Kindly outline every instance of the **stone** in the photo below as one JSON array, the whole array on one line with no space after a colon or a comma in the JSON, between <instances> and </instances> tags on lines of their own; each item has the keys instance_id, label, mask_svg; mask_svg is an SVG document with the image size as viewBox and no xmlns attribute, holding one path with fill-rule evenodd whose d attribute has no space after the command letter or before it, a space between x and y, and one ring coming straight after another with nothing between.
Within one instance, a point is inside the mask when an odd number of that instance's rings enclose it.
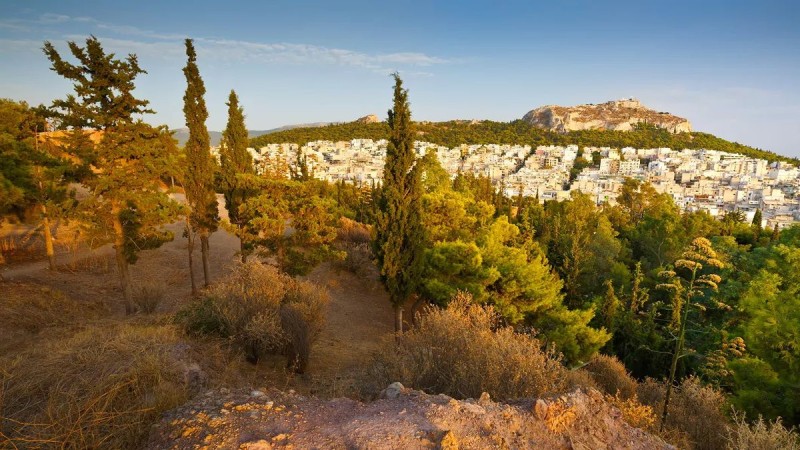
<instances>
[{"instance_id":1,"label":"stone","mask_svg":"<svg viewBox=\"0 0 800 450\"><path fill-rule=\"evenodd\" d=\"M405 388L400 382L392 382L387 388L383 390L381 394L381 398L389 399L393 399L398 398Z\"/></svg>"}]
</instances>

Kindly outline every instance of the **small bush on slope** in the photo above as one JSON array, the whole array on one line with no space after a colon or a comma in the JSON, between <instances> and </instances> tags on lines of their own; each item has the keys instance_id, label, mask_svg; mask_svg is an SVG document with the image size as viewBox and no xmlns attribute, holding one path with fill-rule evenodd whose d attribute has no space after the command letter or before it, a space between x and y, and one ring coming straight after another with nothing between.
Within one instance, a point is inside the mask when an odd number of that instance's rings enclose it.
<instances>
[{"instance_id":1,"label":"small bush on slope","mask_svg":"<svg viewBox=\"0 0 800 450\"><path fill-rule=\"evenodd\" d=\"M268 354L283 353L287 355L289 365L299 372L304 371L309 359L311 346L316 340L324 324L324 314L328 299L327 293L321 288L309 282L298 280L280 272L274 267L255 262L238 265L226 280L212 288L205 297L190 305L178 314L177 319L190 334L200 335L209 334L229 339L253 362Z\"/></svg>"},{"instance_id":2,"label":"small bush on slope","mask_svg":"<svg viewBox=\"0 0 800 450\"><path fill-rule=\"evenodd\" d=\"M732 450L795 450L800 449L800 436L792 429L788 429L784 427L779 419L773 422L766 422L760 417L750 425L745 421L745 417L734 414L734 424L728 428L728 448Z\"/></svg>"},{"instance_id":3,"label":"small bush on slope","mask_svg":"<svg viewBox=\"0 0 800 450\"><path fill-rule=\"evenodd\" d=\"M492 308L472 304L469 294L458 293L445 310L430 306L420 317L417 326L408 332L386 342L381 352L377 354L368 375L369 379L367 389L373 393L394 381L400 381L405 385L431 393L443 393L456 398L478 398L482 392L488 392L493 399L534 398L550 393L560 393L567 389L567 373L555 354L542 350L538 340L528 335L516 333L511 328L499 326L498 316Z\"/></svg>"}]
</instances>

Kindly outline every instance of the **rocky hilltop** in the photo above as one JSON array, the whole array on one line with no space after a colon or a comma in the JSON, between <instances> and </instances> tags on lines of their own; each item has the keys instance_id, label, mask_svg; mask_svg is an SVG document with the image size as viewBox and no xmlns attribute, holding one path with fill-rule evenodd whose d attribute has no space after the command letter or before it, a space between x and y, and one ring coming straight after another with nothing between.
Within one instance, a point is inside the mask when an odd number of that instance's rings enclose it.
<instances>
[{"instance_id":1,"label":"rocky hilltop","mask_svg":"<svg viewBox=\"0 0 800 450\"><path fill-rule=\"evenodd\" d=\"M550 399L524 400L509 404L493 402L486 393L480 399L456 400L444 395L431 395L405 388L398 383L392 383L377 401L365 403L345 398L324 400L275 391L229 392L210 392L191 403L167 414L159 425L153 428L147 449L183 449L198 448L263 450L278 448L357 449L481 449L485 448L612 449L674 449L659 438L626 424L619 410L611 406L598 391L580 391Z\"/></svg>"},{"instance_id":2,"label":"rocky hilltop","mask_svg":"<svg viewBox=\"0 0 800 450\"><path fill-rule=\"evenodd\" d=\"M379 123L380 119L375 115L372 114L361 117L354 122L368 124L375 123Z\"/></svg>"},{"instance_id":3,"label":"rocky hilltop","mask_svg":"<svg viewBox=\"0 0 800 450\"><path fill-rule=\"evenodd\" d=\"M524 115L522 120L535 126L557 132L562 133L579 130L605 130L630 131L636 123L645 122L668 130L673 133L686 132L692 132L691 123L686 119L664 112L658 112L643 106L637 99L625 99L599 104L590 104L568 107L553 105L543 106L533 110Z\"/></svg>"}]
</instances>

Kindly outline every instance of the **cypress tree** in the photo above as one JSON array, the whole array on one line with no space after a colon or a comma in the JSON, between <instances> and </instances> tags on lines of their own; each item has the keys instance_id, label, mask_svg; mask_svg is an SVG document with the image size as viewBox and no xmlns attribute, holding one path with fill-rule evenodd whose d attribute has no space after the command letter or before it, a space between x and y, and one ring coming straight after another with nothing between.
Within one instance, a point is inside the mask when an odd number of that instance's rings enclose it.
<instances>
[{"instance_id":1,"label":"cypress tree","mask_svg":"<svg viewBox=\"0 0 800 450\"><path fill-rule=\"evenodd\" d=\"M760 209L756 209L752 222L753 229L756 239L760 238L762 230L762 223L763 217L762 213Z\"/></svg>"},{"instance_id":2,"label":"cypress tree","mask_svg":"<svg viewBox=\"0 0 800 450\"><path fill-rule=\"evenodd\" d=\"M226 127L223 133L220 152L221 160L221 182L230 222L239 230L241 255L242 261L246 261L246 244L243 229L245 218L239 213L239 207L246 201L248 192L237 175L242 174L254 174L252 157L247 150L248 140L248 133L245 125L243 109L239 104L238 98L234 90L231 90L227 104L228 108L228 119Z\"/></svg>"},{"instance_id":3,"label":"cypress tree","mask_svg":"<svg viewBox=\"0 0 800 450\"><path fill-rule=\"evenodd\" d=\"M92 240L95 246L113 242L119 279L127 314L134 312L132 300L133 294L128 265L135 264L139 250L157 247L172 238L171 233L160 230L161 225L174 219L178 210L177 206L161 189L161 177L170 176L169 160L177 153L176 144L166 127L153 128L137 117L154 111L147 108L148 101L136 98L133 93L135 77L146 72L139 67L137 57L131 54L123 60L116 59L114 54L106 54L101 44L95 37L90 37L83 48L71 41L67 44L78 65L64 60L51 43L45 42L43 50L52 64L52 70L73 83L75 94L68 95L66 99L53 101L53 112L61 120L63 125L72 129L74 136L83 137L89 129L97 131L100 138L93 142L87 139L82 140L84 148L69 148L74 157L92 165L94 170L83 182L90 194L82 202L83 221L94 234Z\"/></svg>"},{"instance_id":4,"label":"cypress tree","mask_svg":"<svg viewBox=\"0 0 800 450\"><path fill-rule=\"evenodd\" d=\"M402 81L397 73L394 73L394 108L388 111L388 123L390 130L390 138L388 143L383 176L383 184L378 201L378 213L374 248L381 271L381 278L387 289L395 314L395 331L402 332L404 306L417 289L421 273L421 264L423 233L421 219L420 200L422 188L420 175L414 164L413 132L407 90L402 88Z\"/></svg>"},{"instance_id":5,"label":"cypress tree","mask_svg":"<svg viewBox=\"0 0 800 450\"><path fill-rule=\"evenodd\" d=\"M202 262L205 286L209 286L210 282L208 250L209 252L209 235L216 231L219 219L214 184L214 161L210 153L209 133L205 123L208 117L204 96L206 91L196 63L196 53L191 39L186 39L187 66L183 69L187 83L184 99L184 113L189 131L189 136L184 149L187 164L184 185L187 202L191 210L187 223L187 233L189 240L189 254L190 274L193 292L196 292L193 272L192 257L194 246L194 233L199 233L201 244Z\"/></svg>"}]
</instances>

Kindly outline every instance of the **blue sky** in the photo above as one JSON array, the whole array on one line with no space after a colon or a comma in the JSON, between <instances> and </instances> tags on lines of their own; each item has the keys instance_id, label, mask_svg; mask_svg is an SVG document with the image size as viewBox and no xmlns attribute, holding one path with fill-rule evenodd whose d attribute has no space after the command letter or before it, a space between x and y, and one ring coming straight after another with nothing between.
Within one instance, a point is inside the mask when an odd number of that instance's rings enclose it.
<instances>
[{"instance_id":1,"label":"blue sky","mask_svg":"<svg viewBox=\"0 0 800 450\"><path fill-rule=\"evenodd\" d=\"M183 127L182 98L185 82L181 68L186 64L182 38L196 38L201 73L206 83L210 130L222 130L226 119L225 101L231 88L236 90L246 111L248 129L268 129L288 124L352 120L371 113L384 117L391 100L391 72L398 69L408 86L415 120L486 119L509 121L543 104L574 105L634 96L654 109L689 118L696 129L787 155L800 155L800 1L580 1L546 2L498 0L494 1L313 2L293 1L226 2L197 0L192 2L4 1L0 21L0 96L39 104L66 96L71 86L52 72L40 49L45 39L66 53L66 40L83 41L90 33L98 37L109 52L136 53L148 74L139 77L137 91L159 113L148 121Z\"/></svg>"}]
</instances>

